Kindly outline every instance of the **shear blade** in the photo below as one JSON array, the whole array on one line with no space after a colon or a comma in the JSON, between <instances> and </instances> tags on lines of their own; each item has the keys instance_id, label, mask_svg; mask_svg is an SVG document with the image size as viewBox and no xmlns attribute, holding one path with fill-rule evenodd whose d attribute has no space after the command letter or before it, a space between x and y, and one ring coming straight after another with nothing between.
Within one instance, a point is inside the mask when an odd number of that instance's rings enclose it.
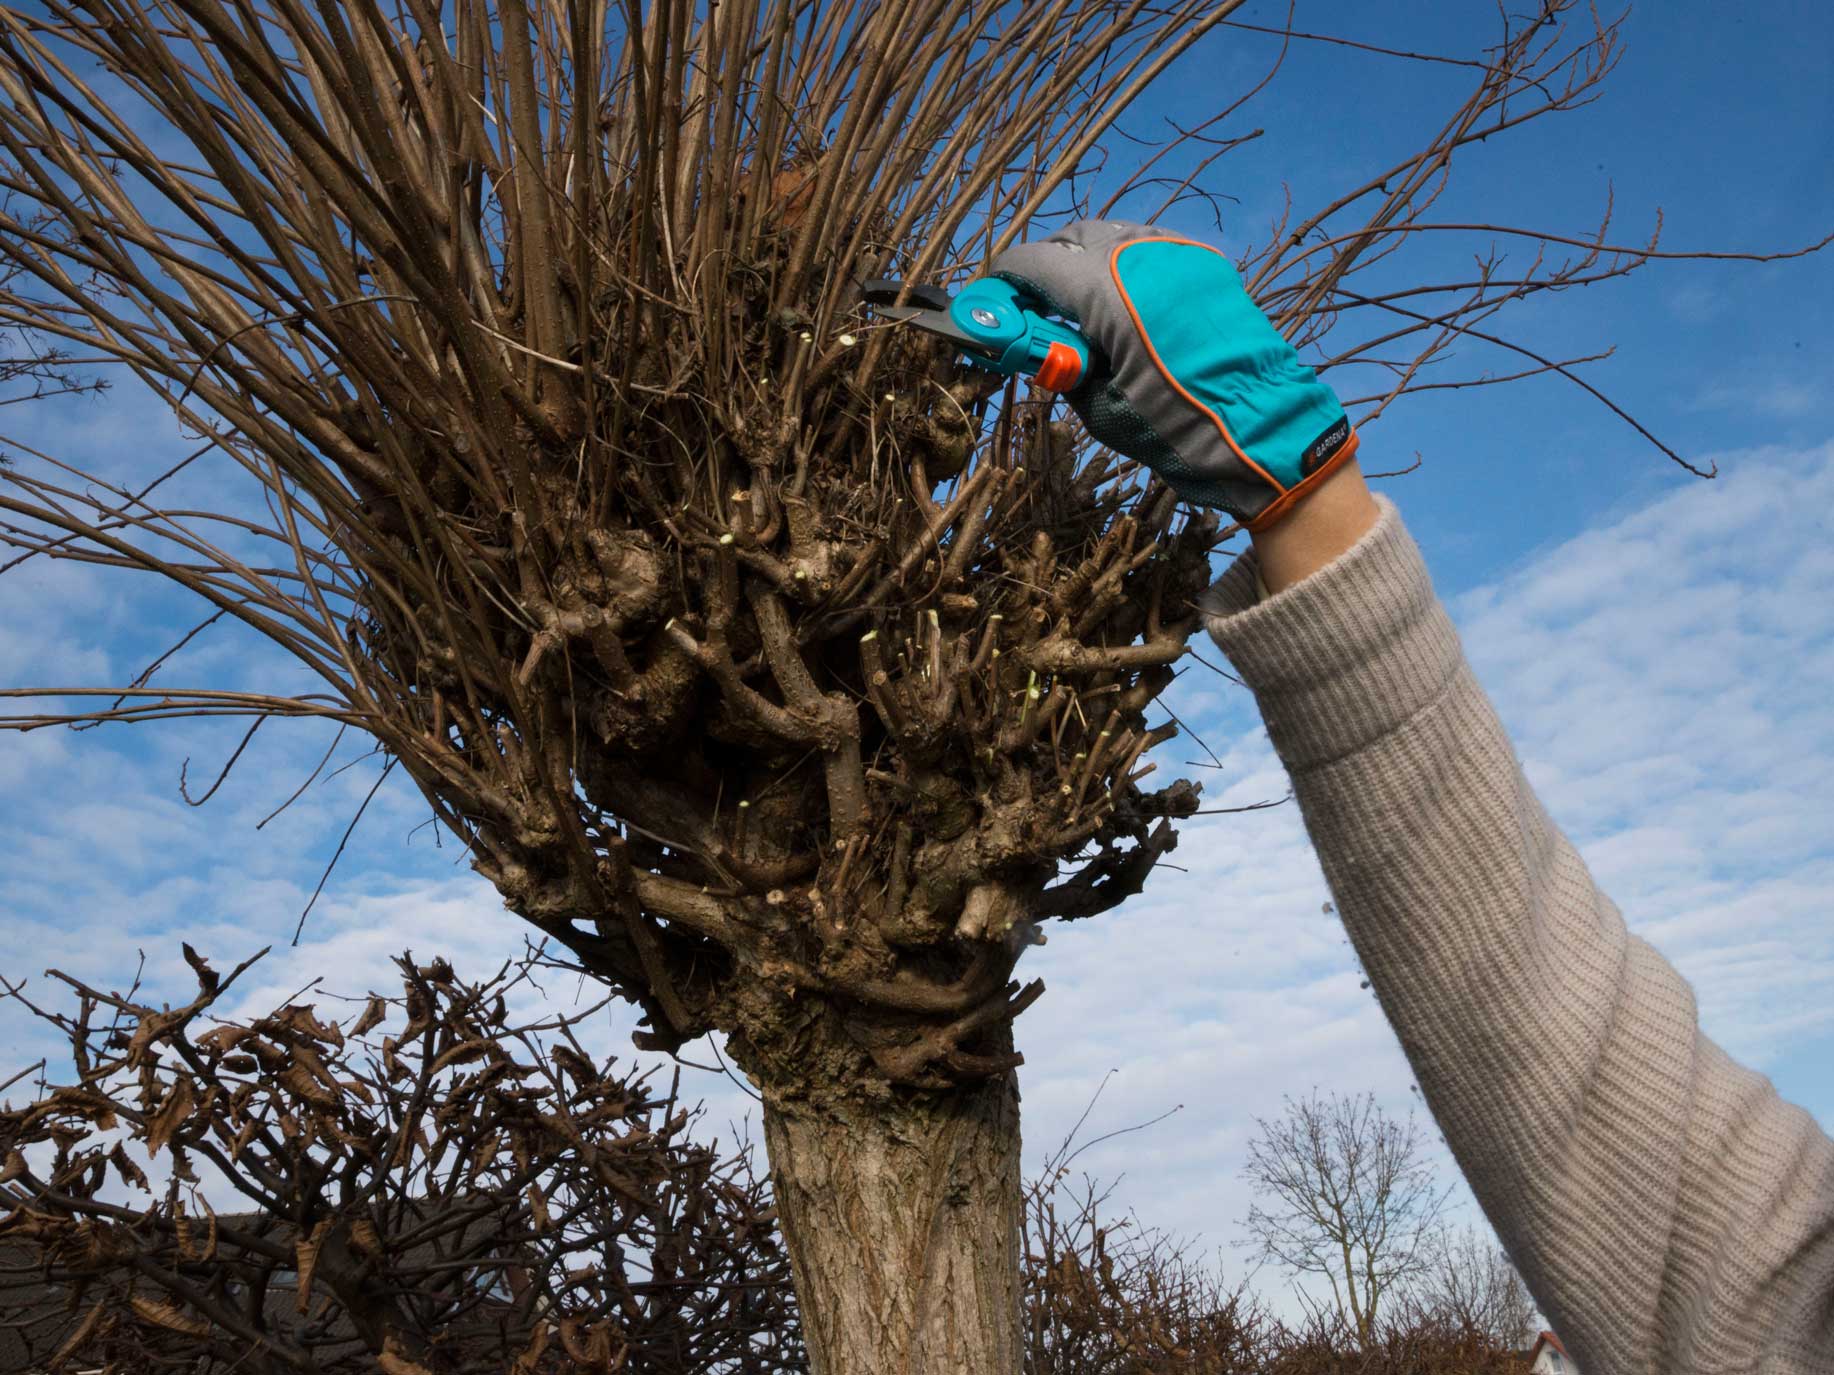
<instances>
[{"instance_id":1,"label":"shear blade","mask_svg":"<svg viewBox=\"0 0 1834 1375\"><path fill-rule=\"evenodd\" d=\"M901 293L906 295L910 306L938 311L947 311L952 297L947 290L939 287L919 284L907 286L901 279L870 279L864 284L863 293L867 302L875 306L892 306Z\"/></svg>"},{"instance_id":2,"label":"shear blade","mask_svg":"<svg viewBox=\"0 0 1834 1375\"><path fill-rule=\"evenodd\" d=\"M959 328L947 313L952 295L942 288L920 285L908 287L897 279L873 279L864 284L863 292L866 302L878 314L892 320L911 323L927 331L948 339L969 352L985 355L985 346ZM892 305L902 292L912 304L903 306Z\"/></svg>"}]
</instances>

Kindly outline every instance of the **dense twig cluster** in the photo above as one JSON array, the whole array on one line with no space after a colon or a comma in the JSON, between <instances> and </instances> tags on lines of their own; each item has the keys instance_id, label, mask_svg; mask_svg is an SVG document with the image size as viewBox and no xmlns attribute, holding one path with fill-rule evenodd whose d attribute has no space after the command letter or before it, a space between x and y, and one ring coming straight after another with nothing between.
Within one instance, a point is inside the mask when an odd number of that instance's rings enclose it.
<instances>
[{"instance_id":1,"label":"dense twig cluster","mask_svg":"<svg viewBox=\"0 0 1834 1375\"><path fill-rule=\"evenodd\" d=\"M1494 1237L1468 1225L1456 1231L1445 1229L1437 1240L1427 1272L1411 1287L1407 1300L1473 1331L1486 1334L1501 1344L1519 1346L1532 1339L1536 1314L1535 1303L1520 1275Z\"/></svg>"},{"instance_id":2,"label":"dense twig cluster","mask_svg":"<svg viewBox=\"0 0 1834 1375\"><path fill-rule=\"evenodd\" d=\"M0 294L0 321L71 340L132 368L260 487L272 519L159 508L160 474L130 488L44 466L7 474L0 535L19 550L160 574L285 647L325 685L294 697L130 685L93 710L5 717L11 726L188 716L328 716L375 736L515 911L644 1008L654 1046L720 1027L747 1068L783 1093L980 1079L1014 1064L1007 1023L1041 991L1012 977L1039 920L1093 916L1137 891L1198 801L1189 782L1144 791L1145 753L1174 732L1148 712L1172 678L1221 529L1121 462L1089 454L1042 400L988 387L907 330L870 324L858 307L865 276L955 281L1047 211L1091 209L1079 173L1133 97L1242 3L964 5L954 0L608 5L593 0L317 5L300 0L48 0L42 12L0 11L0 152L15 165L0 181L62 227L0 215L0 258L21 280ZM1451 384L1429 369L1458 338L1496 339L1496 311L1535 292L1628 272L1655 254L1533 231L1429 222L1456 153L1473 142L1588 101L1617 54L1617 29L1565 0L1541 0L1478 60L1471 95L1423 149L1308 217L1290 217L1245 265L1251 289L1299 342L1391 370L1364 423L1401 393ZM1475 228L1483 238L1525 234L1538 255L1504 277L1494 253L1468 282L1353 289L1423 235ZM1168 151L1203 152L1167 205L1240 140L1207 134L1240 100L1156 153L1115 191L1138 195L1165 182ZM158 149L78 74L97 64L147 103L160 125ZM1388 322L1346 347L1334 329L1362 315Z\"/></svg>"},{"instance_id":3,"label":"dense twig cluster","mask_svg":"<svg viewBox=\"0 0 1834 1375\"><path fill-rule=\"evenodd\" d=\"M78 359L30 329L0 327L0 408L66 395L97 395L108 390L107 378L85 375L77 370L88 360ZM55 216L41 208L22 206L15 193L0 188L0 217L10 218L16 210L23 211L35 231L53 238L59 233ZM16 281L20 272L18 266L0 260L0 298ZM11 460L0 450L0 466L9 466Z\"/></svg>"},{"instance_id":4,"label":"dense twig cluster","mask_svg":"<svg viewBox=\"0 0 1834 1375\"><path fill-rule=\"evenodd\" d=\"M1314 1317L1294 1327L1275 1325L1268 1330L1255 1359L1237 1368L1244 1375L1393 1375L1528 1375L1529 1365L1522 1352L1503 1347L1478 1330L1442 1314L1405 1303L1379 1321L1370 1340L1359 1340L1351 1329L1329 1319Z\"/></svg>"},{"instance_id":5,"label":"dense twig cluster","mask_svg":"<svg viewBox=\"0 0 1834 1375\"><path fill-rule=\"evenodd\" d=\"M223 978L186 948L200 980L192 1002L163 1010L62 977L74 992L74 1013L38 1010L69 1042L77 1075L21 1109L0 1109L0 1340L55 1368L58 1357L135 1373L202 1368L262 1372L385 1372L396 1375L625 1371L667 1375L756 1375L805 1370L788 1269L765 1185L752 1175L748 1153L724 1157L688 1136L693 1116L675 1097L589 1054L576 1035L595 1009L543 1020L516 1020L505 1002L534 971L532 963L472 985L441 961L400 960L401 997L375 997L343 1024L297 1002L245 1021L212 1013L247 964Z\"/></svg>"},{"instance_id":6,"label":"dense twig cluster","mask_svg":"<svg viewBox=\"0 0 1834 1375\"><path fill-rule=\"evenodd\" d=\"M1079 1192L1048 1174L1028 1190L1025 1375L1526 1375L1528 1367L1516 1348L1457 1313L1408 1296L1396 1301L1365 1335L1334 1314L1315 1309L1296 1322L1281 1321L1242 1283L1226 1285L1219 1269L1202 1265L1174 1238L1107 1211L1108 1193L1085 1182Z\"/></svg>"},{"instance_id":7,"label":"dense twig cluster","mask_svg":"<svg viewBox=\"0 0 1834 1375\"><path fill-rule=\"evenodd\" d=\"M553 1375L621 1370L633 1375L798 1375L809 1368L775 1212L745 1153L724 1157L689 1138L695 1116L639 1078L594 1061L579 1039L598 1007L538 1021L513 1018L507 1002L544 964L535 958L475 984L441 961L400 960L401 997L373 997L342 1021L296 1001L250 1019L222 1017L219 1006L248 964L223 977L185 948L200 981L192 1002L161 1010L61 975L73 1011L30 1006L69 1046L73 1081L40 1083L36 1101L0 1108L0 1350L43 1368L258 1372ZM1366 1336L1322 1310L1294 1329L1171 1237L1113 1213L1113 1190L1072 1178L1074 1133L1025 1191L1025 1375L1331 1375L1335 1372L1482 1375L1515 1369L1468 1301L1485 1289L1481 1244L1448 1256L1439 1281L1457 1292L1403 1297Z\"/></svg>"},{"instance_id":8,"label":"dense twig cluster","mask_svg":"<svg viewBox=\"0 0 1834 1375\"><path fill-rule=\"evenodd\" d=\"M1178 1240L1109 1213L1110 1194L1086 1179L1074 1185L1053 1160L1026 1190L1026 1375L1128 1375L1129 1371L1230 1373L1255 1368L1251 1363L1265 1354L1275 1326L1243 1287L1227 1288L1218 1270L1195 1263Z\"/></svg>"}]
</instances>

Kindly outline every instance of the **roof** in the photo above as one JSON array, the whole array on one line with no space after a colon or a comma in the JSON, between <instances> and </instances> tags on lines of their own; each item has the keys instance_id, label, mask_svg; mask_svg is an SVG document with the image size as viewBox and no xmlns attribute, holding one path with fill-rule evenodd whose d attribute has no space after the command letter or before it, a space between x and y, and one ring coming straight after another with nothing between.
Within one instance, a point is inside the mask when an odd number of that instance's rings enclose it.
<instances>
[{"instance_id":1,"label":"roof","mask_svg":"<svg viewBox=\"0 0 1834 1375\"><path fill-rule=\"evenodd\" d=\"M0 1244L0 1372L25 1371L57 1349L61 1337L78 1318L67 1306L68 1290L46 1283L39 1277L36 1253L14 1242Z\"/></svg>"},{"instance_id":2,"label":"roof","mask_svg":"<svg viewBox=\"0 0 1834 1375\"><path fill-rule=\"evenodd\" d=\"M0 1239L0 1375L36 1370L59 1348L83 1318L90 1303L75 1300L76 1286L47 1278L40 1251L29 1242ZM340 1311L328 1320L302 1317L297 1311L297 1290L288 1282L290 1271L277 1271L262 1308L270 1331L309 1346L320 1360L331 1361L365 1350L347 1316ZM486 1299L453 1328L460 1340L472 1333L494 1337L501 1304ZM261 1213L221 1214L221 1221L256 1232L283 1225ZM411 1218L433 1215L435 1208L426 1200L411 1200L404 1211ZM408 1249L436 1259L430 1242ZM453 1201L441 1200L438 1206L452 1206Z\"/></svg>"},{"instance_id":3,"label":"roof","mask_svg":"<svg viewBox=\"0 0 1834 1375\"><path fill-rule=\"evenodd\" d=\"M1544 1330L1538 1336L1533 1346L1528 1353L1528 1357L1531 1362L1538 1357L1544 1347L1549 1347L1566 1359L1571 1359L1556 1334L1551 1331Z\"/></svg>"}]
</instances>

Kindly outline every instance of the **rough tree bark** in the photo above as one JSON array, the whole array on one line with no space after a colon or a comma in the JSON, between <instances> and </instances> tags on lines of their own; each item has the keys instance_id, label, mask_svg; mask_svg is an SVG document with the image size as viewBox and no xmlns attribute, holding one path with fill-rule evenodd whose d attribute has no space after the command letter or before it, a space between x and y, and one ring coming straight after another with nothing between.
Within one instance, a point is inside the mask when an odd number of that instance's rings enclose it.
<instances>
[{"instance_id":1,"label":"rough tree bark","mask_svg":"<svg viewBox=\"0 0 1834 1375\"><path fill-rule=\"evenodd\" d=\"M812 1375L958 1375L962 1372L1018 1372L1022 1364L1020 1257L1021 1223L1020 1126L1016 1077L1009 1071L962 1093L896 1093L883 1103L815 1103L765 1092L764 1128L781 1226L795 1271Z\"/></svg>"}]
</instances>

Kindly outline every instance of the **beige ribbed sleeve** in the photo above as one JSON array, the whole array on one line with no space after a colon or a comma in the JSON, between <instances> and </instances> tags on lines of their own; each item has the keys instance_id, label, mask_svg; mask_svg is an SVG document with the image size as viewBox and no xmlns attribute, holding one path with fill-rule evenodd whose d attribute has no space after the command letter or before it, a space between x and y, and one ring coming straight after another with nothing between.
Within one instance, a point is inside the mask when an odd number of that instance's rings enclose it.
<instances>
[{"instance_id":1,"label":"beige ribbed sleeve","mask_svg":"<svg viewBox=\"0 0 1834 1375\"><path fill-rule=\"evenodd\" d=\"M1834 1372L1834 1145L1810 1116L1700 1033L1692 988L1652 947L1634 935L1537 799L1433 589L1419 551L1389 498L1378 496L1380 521L1354 548L1301 582L1259 601L1252 550L1236 561L1204 596L1207 629L1255 694L1347 930L1450 1147L1485 1212L1584 1375L1691 1375L1695 1372Z\"/></svg>"}]
</instances>

